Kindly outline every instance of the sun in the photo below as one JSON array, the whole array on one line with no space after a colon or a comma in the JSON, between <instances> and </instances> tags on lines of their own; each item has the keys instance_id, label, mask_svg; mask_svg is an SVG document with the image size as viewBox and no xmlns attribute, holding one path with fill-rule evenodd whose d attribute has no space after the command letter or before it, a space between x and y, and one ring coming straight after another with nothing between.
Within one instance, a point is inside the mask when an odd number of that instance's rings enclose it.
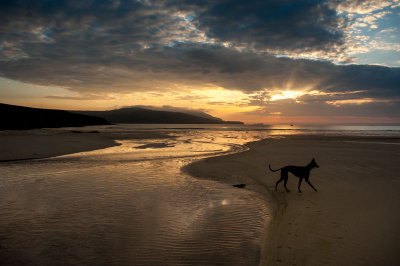
<instances>
[{"instance_id":1,"label":"sun","mask_svg":"<svg viewBox=\"0 0 400 266\"><path fill-rule=\"evenodd\" d=\"M305 94L305 92L299 91L287 90L283 90L285 91L279 91L279 93L271 95L270 101L273 101L285 99L295 99Z\"/></svg>"}]
</instances>

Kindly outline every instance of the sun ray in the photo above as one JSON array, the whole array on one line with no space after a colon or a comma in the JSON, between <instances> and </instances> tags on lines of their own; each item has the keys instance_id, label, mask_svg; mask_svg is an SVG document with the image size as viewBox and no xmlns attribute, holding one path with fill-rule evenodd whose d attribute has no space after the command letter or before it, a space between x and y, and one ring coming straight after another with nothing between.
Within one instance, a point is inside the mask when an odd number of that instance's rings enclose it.
<instances>
[{"instance_id":1,"label":"sun ray","mask_svg":"<svg viewBox=\"0 0 400 266\"><path fill-rule=\"evenodd\" d=\"M307 93L303 91L286 90L282 90L284 91L280 91L277 93L272 95L270 99L270 101L273 101L285 99L295 99Z\"/></svg>"}]
</instances>

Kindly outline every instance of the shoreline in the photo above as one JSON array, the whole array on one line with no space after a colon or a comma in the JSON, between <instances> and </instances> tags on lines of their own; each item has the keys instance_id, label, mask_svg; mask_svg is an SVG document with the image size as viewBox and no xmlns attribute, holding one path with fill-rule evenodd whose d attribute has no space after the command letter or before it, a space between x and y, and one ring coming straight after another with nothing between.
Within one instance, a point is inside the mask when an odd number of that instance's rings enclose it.
<instances>
[{"instance_id":1,"label":"shoreline","mask_svg":"<svg viewBox=\"0 0 400 266\"><path fill-rule=\"evenodd\" d=\"M133 139L148 139L173 138L166 132L148 132L144 131L126 132L102 132L86 130L52 129L35 129L31 130L14 130L0 131L0 145L1 149L0 156L0 163L12 162L28 160L42 159L75 153L107 148L120 145L114 140Z\"/></svg>"}]
</instances>

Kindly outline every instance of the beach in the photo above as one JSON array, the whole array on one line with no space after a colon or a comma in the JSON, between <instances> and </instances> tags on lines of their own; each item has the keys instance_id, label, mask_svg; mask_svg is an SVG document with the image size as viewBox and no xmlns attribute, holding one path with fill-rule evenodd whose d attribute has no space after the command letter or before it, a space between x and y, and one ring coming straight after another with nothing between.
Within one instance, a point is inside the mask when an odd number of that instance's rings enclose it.
<instances>
[{"instance_id":1,"label":"beach","mask_svg":"<svg viewBox=\"0 0 400 266\"><path fill-rule=\"evenodd\" d=\"M259 199L255 194L261 195L271 212L272 219L266 219L269 223L260 251L254 252L261 255L257 261L262 265L396 265L400 263L400 256L397 251L400 244L400 206L400 167L398 163L400 156L400 139L396 137L355 136L290 135L288 136L277 136L246 144L248 149L239 153L204 158L200 160L182 161L182 171L201 180L212 180L236 191L249 191L240 202L240 209L251 208L253 203ZM11 160L20 160L34 158L44 158L72 153L106 148L121 145L114 140L128 139L169 139L172 135L165 132L137 132L130 135L123 133L100 133L35 130L37 131L2 132L0 159L6 165ZM279 184L277 193L273 188L281 173L268 171L268 163L274 169L289 165L306 166L314 157L321 168L312 169L310 181L319 191L315 192L303 181L301 194L297 192L297 178L290 174L288 184L291 193L284 192L283 183ZM230 220L238 219L237 210L228 213ZM244 189L231 188L233 184L246 184ZM235 228L240 231L252 231L252 228ZM121 164L121 171L126 171L125 164ZM163 149L169 145L157 144ZM248 245L256 250L254 244ZM119 171L114 165L113 171Z\"/></svg>"},{"instance_id":2,"label":"beach","mask_svg":"<svg viewBox=\"0 0 400 266\"><path fill-rule=\"evenodd\" d=\"M248 188L262 184L276 203L273 218L268 230L262 265L398 265L400 261L398 250L400 243L400 206L400 174L400 139L380 137L322 136L287 136L280 139L268 139L248 144L250 151L223 157L209 158L191 165L185 170L200 178L210 178L227 183L235 182L248 184ZM268 171L268 163L274 169L289 165L307 165L314 156L320 167L312 169L310 180L319 192L314 192L304 181L302 185L303 194L297 192L298 179L292 175L289 176L288 186L290 193L285 192L282 183L278 185L278 192L274 191L275 183L281 175Z\"/></svg>"}]
</instances>

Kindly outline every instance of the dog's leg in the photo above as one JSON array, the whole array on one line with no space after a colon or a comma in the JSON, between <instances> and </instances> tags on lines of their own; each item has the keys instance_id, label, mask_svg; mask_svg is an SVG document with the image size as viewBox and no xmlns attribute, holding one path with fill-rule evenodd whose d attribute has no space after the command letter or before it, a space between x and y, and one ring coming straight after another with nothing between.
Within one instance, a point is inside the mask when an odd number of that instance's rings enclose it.
<instances>
[{"instance_id":1,"label":"dog's leg","mask_svg":"<svg viewBox=\"0 0 400 266\"><path fill-rule=\"evenodd\" d=\"M300 187L303 179L301 176L299 179L298 188L298 192L301 193Z\"/></svg>"},{"instance_id":2,"label":"dog's leg","mask_svg":"<svg viewBox=\"0 0 400 266\"><path fill-rule=\"evenodd\" d=\"M287 185L288 178L288 174L287 172L283 172L282 170L282 178L284 178L284 187L287 192L290 192L290 190L288 190L286 185Z\"/></svg>"},{"instance_id":3,"label":"dog's leg","mask_svg":"<svg viewBox=\"0 0 400 266\"><path fill-rule=\"evenodd\" d=\"M315 191L317 192L317 189L312 185L308 179L306 179L306 181L314 190Z\"/></svg>"},{"instance_id":4,"label":"dog's leg","mask_svg":"<svg viewBox=\"0 0 400 266\"><path fill-rule=\"evenodd\" d=\"M283 181L284 179L281 177L276 183L275 187L275 191L277 191L277 187L279 183Z\"/></svg>"},{"instance_id":5,"label":"dog's leg","mask_svg":"<svg viewBox=\"0 0 400 266\"><path fill-rule=\"evenodd\" d=\"M287 192L290 192L290 190L288 190L286 186L287 184L288 179L287 177L284 181L284 187Z\"/></svg>"}]
</instances>

